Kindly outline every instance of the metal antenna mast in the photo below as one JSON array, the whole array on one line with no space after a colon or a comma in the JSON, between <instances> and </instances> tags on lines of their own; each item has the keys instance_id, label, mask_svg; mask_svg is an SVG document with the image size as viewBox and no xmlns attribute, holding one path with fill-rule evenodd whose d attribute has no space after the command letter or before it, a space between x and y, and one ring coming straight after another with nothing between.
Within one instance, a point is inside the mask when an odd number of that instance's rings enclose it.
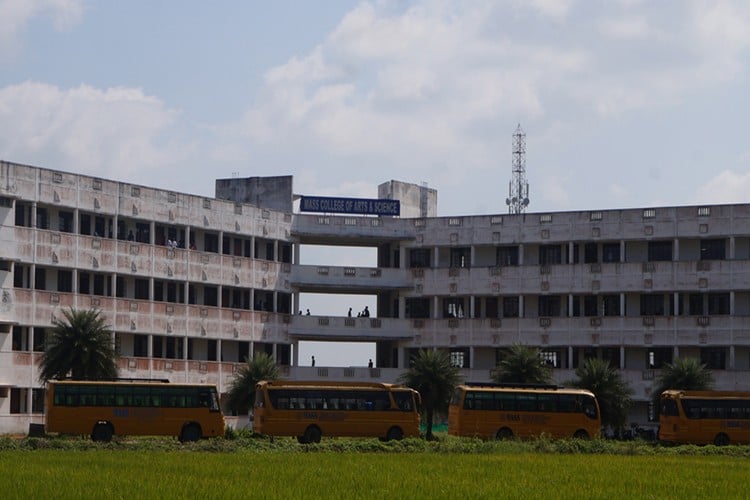
<instances>
[{"instance_id":1,"label":"metal antenna mast","mask_svg":"<svg viewBox=\"0 0 750 500\"><path fill-rule=\"evenodd\" d=\"M522 214L529 204L529 186L526 179L525 168L525 156L526 148L525 139L526 135L519 123L513 137L512 166L513 177L509 184L509 196L506 200L506 205L508 205L510 214Z\"/></svg>"}]
</instances>

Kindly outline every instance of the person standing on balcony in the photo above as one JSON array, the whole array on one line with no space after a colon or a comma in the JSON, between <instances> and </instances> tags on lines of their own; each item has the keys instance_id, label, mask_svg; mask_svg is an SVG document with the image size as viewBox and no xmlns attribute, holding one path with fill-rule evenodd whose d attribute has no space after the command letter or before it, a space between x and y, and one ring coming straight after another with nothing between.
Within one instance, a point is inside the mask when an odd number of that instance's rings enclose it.
<instances>
[{"instance_id":1,"label":"person standing on balcony","mask_svg":"<svg viewBox=\"0 0 750 500\"><path fill-rule=\"evenodd\" d=\"M311 366L314 367L315 367L315 358L313 355L311 358Z\"/></svg>"}]
</instances>

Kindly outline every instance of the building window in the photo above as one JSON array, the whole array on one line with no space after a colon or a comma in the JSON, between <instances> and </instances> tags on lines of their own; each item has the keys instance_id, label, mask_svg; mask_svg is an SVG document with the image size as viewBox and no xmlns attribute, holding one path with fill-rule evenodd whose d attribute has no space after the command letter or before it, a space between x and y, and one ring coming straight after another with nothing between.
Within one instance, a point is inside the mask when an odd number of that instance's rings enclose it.
<instances>
[{"instance_id":1,"label":"building window","mask_svg":"<svg viewBox=\"0 0 750 500\"><path fill-rule=\"evenodd\" d=\"M560 245L540 245L539 250L539 265L553 265L562 263L562 249Z\"/></svg>"},{"instance_id":2,"label":"building window","mask_svg":"<svg viewBox=\"0 0 750 500\"><path fill-rule=\"evenodd\" d=\"M619 348L615 347L605 347L601 349L601 359L608 362L611 367L615 368L619 368L620 364L620 352Z\"/></svg>"},{"instance_id":3,"label":"building window","mask_svg":"<svg viewBox=\"0 0 750 500\"><path fill-rule=\"evenodd\" d=\"M44 398L45 394L44 389L38 388L33 388L32 391L32 406L31 413L40 414L44 412Z\"/></svg>"},{"instance_id":4,"label":"building window","mask_svg":"<svg viewBox=\"0 0 750 500\"><path fill-rule=\"evenodd\" d=\"M730 293L708 293L708 315L730 315Z\"/></svg>"},{"instance_id":5,"label":"building window","mask_svg":"<svg viewBox=\"0 0 750 500\"><path fill-rule=\"evenodd\" d=\"M49 221L48 216L47 209L43 207L37 207L36 227L39 229L49 229Z\"/></svg>"},{"instance_id":6,"label":"building window","mask_svg":"<svg viewBox=\"0 0 750 500\"><path fill-rule=\"evenodd\" d=\"M59 231L69 233L73 232L73 212L66 212L62 211L58 213L59 219Z\"/></svg>"},{"instance_id":7,"label":"building window","mask_svg":"<svg viewBox=\"0 0 750 500\"><path fill-rule=\"evenodd\" d=\"M667 364L672 362L673 349L668 347L664 348L660 348L650 348L647 353L647 366L651 369L661 369Z\"/></svg>"},{"instance_id":8,"label":"building window","mask_svg":"<svg viewBox=\"0 0 750 500\"><path fill-rule=\"evenodd\" d=\"M15 325L12 328L12 351L29 351L29 328Z\"/></svg>"},{"instance_id":9,"label":"building window","mask_svg":"<svg viewBox=\"0 0 750 500\"><path fill-rule=\"evenodd\" d=\"M414 267L418 268L425 267L430 267L430 255L431 253L429 248L413 248L409 250L409 267Z\"/></svg>"},{"instance_id":10,"label":"building window","mask_svg":"<svg viewBox=\"0 0 750 500\"><path fill-rule=\"evenodd\" d=\"M57 285L57 291L62 292L68 293L72 292L72 284L73 278L72 271L68 270L58 270Z\"/></svg>"},{"instance_id":11,"label":"building window","mask_svg":"<svg viewBox=\"0 0 750 500\"><path fill-rule=\"evenodd\" d=\"M450 353L450 357L452 366L460 368L469 368L469 356L467 350L452 350Z\"/></svg>"},{"instance_id":12,"label":"building window","mask_svg":"<svg viewBox=\"0 0 750 500\"><path fill-rule=\"evenodd\" d=\"M587 317L597 316L599 315L598 308L598 297L595 295L587 295L583 297L583 315Z\"/></svg>"},{"instance_id":13,"label":"building window","mask_svg":"<svg viewBox=\"0 0 750 500\"><path fill-rule=\"evenodd\" d=\"M470 267L470 248L466 247L460 248L451 248L450 253L450 268L466 268Z\"/></svg>"},{"instance_id":14,"label":"building window","mask_svg":"<svg viewBox=\"0 0 750 500\"><path fill-rule=\"evenodd\" d=\"M211 233L204 233L204 251L208 252L219 253L219 239L217 234Z\"/></svg>"},{"instance_id":15,"label":"building window","mask_svg":"<svg viewBox=\"0 0 750 500\"><path fill-rule=\"evenodd\" d=\"M504 318L515 318L519 317L520 312L519 301L519 297L515 296L508 296L502 298L502 312Z\"/></svg>"},{"instance_id":16,"label":"building window","mask_svg":"<svg viewBox=\"0 0 750 500\"><path fill-rule=\"evenodd\" d=\"M27 397L28 389L23 388L12 387L10 390L10 403L9 414L17 414L28 413Z\"/></svg>"},{"instance_id":17,"label":"building window","mask_svg":"<svg viewBox=\"0 0 750 500\"><path fill-rule=\"evenodd\" d=\"M33 335L33 343L32 350L35 352L45 352L46 348L46 330L43 328L35 328Z\"/></svg>"},{"instance_id":18,"label":"building window","mask_svg":"<svg viewBox=\"0 0 750 500\"><path fill-rule=\"evenodd\" d=\"M689 306L688 315L704 315L703 300L703 295L696 293L692 293L688 295L688 308Z\"/></svg>"},{"instance_id":19,"label":"building window","mask_svg":"<svg viewBox=\"0 0 750 500\"><path fill-rule=\"evenodd\" d=\"M406 318L410 319L415 318L420 318L425 319L430 317L430 298L406 298L405 303L405 310Z\"/></svg>"},{"instance_id":20,"label":"building window","mask_svg":"<svg viewBox=\"0 0 750 500\"><path fill-rule=\"evenodd\" d=\"M549 295L547 296L539 296L538 307L538 315L541 317L556 317L561 315L561 297L557 295Z\"/></svg>"},{"instance_id":21,"label":"building window","mask_svg":"<svg viewBox=\"0 0 750 500\"><path fill-rule=\"evenodd\" d=\"M548 351L541 351L539 354L541 359L544 364L550 367L555 368L561 368L562 353L558 351L554 350Z\"/></svg>"},{"instance_id":22,"label":"building window","mask_svg":"<svg viewBox=\"0 0 750 500\"><path fill-rule=\"evenodd\" d=\"M602 261L605 263L615 263L620 262L621 258L620 251L620 243L602 243Z\"/></svg>"},{"instance_id":23,"label":"building window","mask_svg":"<svg viewBox=\"0 0 750 500\"><path fill-rule=\"evenodd\" d=\"M496 254L496 266L518 266L519 262L519 248L516 244L511 246L503 246L497 247Z\"/></svg>"},{"instance_id":24,"label":"building window","mask_svg":"<svg viewBox=\"0 0 750 500\"><path fill-rule=\"evenodd\" d=\"M448 298L444 299L443 304L443 318L463 318L465 309L464 308L464 298L457 298Z\"/></svg>"},{"instance_id":25,"label":"building window","mask_svg":"<svg viewBox=\"0 0 750 500\"><path fill-rule=\"evenodd\" d=\"M148 337L145 335L134 335L133 340L133 355L136 357L148 357Z\"/></svg>"},{"instance_id":26,"label":"building window","mask_svg":"<svg viewBox=\"0 0 750 500\"><path fill-rule=\"evenodd\" d=\"M599 263L598 256L598 249L596 243L586 243L584 246L584 263Z\"/></svg>"},{"instance_id":27,"label":"building window","mask_svg":"<svg viewBox=\"0 0 750 500\"><path fill-rule=\"evenodd\" d=\"M707 369L724 370L726 367L726 348L710 347L712 348L702 348L700 353L701 363L705 365Z\"/></svg>"},{"instance_id":28,"label":"building window","mask_svg":"<svg viewBox=\"0 0 750 500\"><path fill-rule=\"evenodd\" d=\"M725 260L725 249L726 247L724 239L712 239L710 240L701 240L700 245L700 260Z\"/></svg>"},{"instance_id":29,"label":"building window","mask_svg":"<svg viewBox=\"0 0 750 500\"><path fill-rule=\"evenodd\" d=\"M648 241L648 262L663 261L672 261L672 243L671 239L666 241Z\"/></svg>"},{"instance_id":30,"label":"building window","mask_svg":"<svg viewBox=\"0 0 750 500\"><path fill-rule=\"evenodd\" d=\"M664 297L662 294L642 294L640 297L640 312L641 316L661 316L665 314Z\"/></svg>"},{"instance_id":31,"label":"building window","mask_svg":"<svg viewBox=\"0 0 750 500\"><path fill-rule=\"evenodd\" d=\"M620 297L617 295L602 295L602 316L621 316L620 303Z\"/></svg>"},{"instance_id":32,"label":"building window","mask_svg":"<svg viewBox=\"0 0 750 500\"><path fill-rule=\"evenodd\" d=\"M498 318L499 316L498 301L498 297L487 297L485 303L485 317L490 318Z\"/></svg>"},{"instance_id":33,"label":"building window","mask_svg":"<svg viewBox=\"0 0 750 500\"><path fill-rule=\"evenodd\" d=\"M149 300L149 280L145 279L135 279L135 289L134 298L140 300Z\"/></svg>"}]
</instances>

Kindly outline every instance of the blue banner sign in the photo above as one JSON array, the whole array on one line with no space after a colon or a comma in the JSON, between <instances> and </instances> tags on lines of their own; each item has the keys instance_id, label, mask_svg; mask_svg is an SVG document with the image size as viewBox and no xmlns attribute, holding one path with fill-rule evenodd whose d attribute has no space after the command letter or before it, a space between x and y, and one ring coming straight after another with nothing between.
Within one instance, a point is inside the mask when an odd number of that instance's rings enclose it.
<instances>
[{"instance_id":1,"label":"blue banner sign","mask_svg":"<svg viewBox=\"0 0 750 500\"><path fill-rule=\"evenodd\" d=\"M320 197L302 196L300 200L300 211L306 212L337 213L388 216L400 216L400 200L380 199L344 198L326 197Z\"/></svg>"}]
</instances>

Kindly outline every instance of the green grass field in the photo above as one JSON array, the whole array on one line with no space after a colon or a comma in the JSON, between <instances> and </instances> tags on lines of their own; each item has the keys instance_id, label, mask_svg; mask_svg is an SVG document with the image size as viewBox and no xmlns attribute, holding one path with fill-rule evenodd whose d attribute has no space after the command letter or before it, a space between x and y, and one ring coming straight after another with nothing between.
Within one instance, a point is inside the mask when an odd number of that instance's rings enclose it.
<instances>
[{"instance_id":1,"label":"green grass field","mask_svg":"<svg viewBox=\"0 0 750 500\"><path fill-rule=\"evenodd\" d=\"M106 446L86 446L66 449L3 449L0 453L0 467L4 474L4 498L401 498L750 498L750 462L744 455L684 454L677 448L654 454L635 454L531 452L526 444L510 444L492 449L477 445L472 453L441 450L439 446L411 450L408 443L376 452L349 450L349 441L330 440L329 446L292 446L290 442L268 448L238 448L204 451L210 444L165 450L153 449L159 441L143 441L135 447L114 443Z\"/></svg>"}]
</instances>

